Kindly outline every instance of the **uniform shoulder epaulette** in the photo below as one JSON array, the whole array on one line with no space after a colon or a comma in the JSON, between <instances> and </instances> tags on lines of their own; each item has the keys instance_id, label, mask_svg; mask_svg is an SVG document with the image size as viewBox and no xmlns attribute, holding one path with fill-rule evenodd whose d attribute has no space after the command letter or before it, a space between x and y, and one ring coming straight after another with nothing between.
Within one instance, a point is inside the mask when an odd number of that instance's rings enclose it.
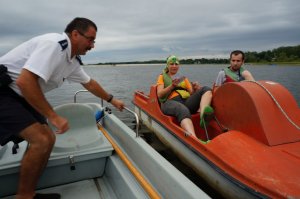
<instances>
[{"instance_id":1,"label":"uniform shoulder epaulette","mask_svg":"<svg viewBox=\"0 0 300 199\"><path fill-rule=\"evenodd\" d=\"M80 65L83 65L83 63L80 56L78 55L76 55L76 59L77 59Z\"/></svg>"},{"instance_id":2,"label":"uniform shoulder epaulette","mask_svg":"<svg viewBox=\"0 0 300 199\"><path fill-rule=\"evenodd\" d=\"M58 42L60 45L62 49L62 51L66 49L68 47L68 43L67 39L63 39L65 40L62 40Z\"/></svg>"}]
</instances>

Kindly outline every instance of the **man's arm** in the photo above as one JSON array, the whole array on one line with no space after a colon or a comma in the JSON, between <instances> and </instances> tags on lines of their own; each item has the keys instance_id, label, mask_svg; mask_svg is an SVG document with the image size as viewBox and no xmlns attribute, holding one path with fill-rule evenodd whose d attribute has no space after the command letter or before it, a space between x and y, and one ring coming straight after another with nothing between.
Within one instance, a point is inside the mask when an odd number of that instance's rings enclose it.
<instances>
[{"instance_id":1,"label":"man's arm","mask_svg":"<svg viewBox=\"0 0 300 199\"><path fill-rule=\"evenodd\" d=\"M22 69L21 73L17 80L16 79L16 83L26 101L41 114L47 118L57 129L57 133L63 133L69 129L68 122L66 119L56 114L56 113L46 99L42 91L38 81L39 78L40 77L26 69Z\"/></svg>"},{"instance_id":2,"label":"man's arm","mask_svg":"<svg viewBox=\"0 0 300 199\"><path fill-rule=\"evenodd\" d=\"M86 84L82 84L87 90L96 96L103 99L107 101L110 100L111 96L111 95L106 92L101 86L99 83L92 79L87 83ZM122 103L124 102L113 97L110 102L110 103L118 109L120 110L124 110L123 109L125 105L126 104Z\"/></svg>"},{"instance_id":3,"label":"man's arm","mask_svg":"<svg viewBox=\"0 0 300 199\"><path fill-rule=\"evenodd\" d=\"M221 70L218 74L218 75L215 82L213 86L213 92L217 90L223 83L224 85L225 79L225 74L224 70Z\"/></svg>"},{"instance_id":4,"label":"man's arm","mask_svg":"<svg viewBox=\"0 0 300 199\"><path fill-rule=\"evenodd\" d=\"M246 70L244 71L243 71L242 75L245 79L246 80L250 80L255 81L251 73L247 70Z\"/></svg>"}]
</instances>

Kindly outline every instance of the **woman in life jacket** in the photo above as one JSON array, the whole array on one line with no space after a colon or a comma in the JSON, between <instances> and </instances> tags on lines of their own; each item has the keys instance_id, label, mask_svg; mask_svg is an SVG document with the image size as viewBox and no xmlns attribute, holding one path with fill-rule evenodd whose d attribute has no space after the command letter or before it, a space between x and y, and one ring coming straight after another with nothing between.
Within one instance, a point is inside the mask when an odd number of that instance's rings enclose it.
<instances>
[{"instance_id":1,"label":"woman in life jacket","mask_svg":"<svg viewBox=\"0 0 300 199\"><path fill-rule=\"evenodd\" d=\"M175 77L179 69L179 60L176 56L172 55L167 58L167 65L163 72L158 76L157 83L157 93L159 100L161 104L161 109L164 114L176 117L177 120L182 128L187 132L191 134L196 137L194 127L191 118L191 114L200 113L201 118L200 123L201 127L203 127L205 123L205 116L213 114L213 109L210 105L212 99L212 95L211 88L205 86L201 86L197 83L199 82L191 83L185 76Z\"/></svg>"}]
</instances>

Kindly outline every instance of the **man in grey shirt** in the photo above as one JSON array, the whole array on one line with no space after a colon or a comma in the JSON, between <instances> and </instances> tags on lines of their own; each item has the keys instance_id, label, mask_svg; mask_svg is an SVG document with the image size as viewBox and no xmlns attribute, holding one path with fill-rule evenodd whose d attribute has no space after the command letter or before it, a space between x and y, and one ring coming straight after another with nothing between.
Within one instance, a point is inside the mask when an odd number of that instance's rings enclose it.
<instances>
[{"instance_id":1,"label":"man in grey shirt","mask_svg":"<svg viewBox=\"0 0 300 199\"><path fill-rule=\"evenodd\" d=\"M232 51L230 55L230 66L225 68L220 71L215 82L214 89L215 89L227 82L237 82L245 80L253 80L254 82L254 79L251 73L243 67L242 66L244 63L245 59L245 55L242 51L238 50L234 50L236 51Z\"/></svg>"}]
</instances>

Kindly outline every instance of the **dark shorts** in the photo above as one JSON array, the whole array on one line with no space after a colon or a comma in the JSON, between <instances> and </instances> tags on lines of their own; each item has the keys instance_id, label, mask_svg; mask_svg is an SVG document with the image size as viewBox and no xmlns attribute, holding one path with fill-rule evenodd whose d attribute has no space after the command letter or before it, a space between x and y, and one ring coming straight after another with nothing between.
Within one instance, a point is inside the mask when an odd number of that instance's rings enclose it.
<instances>
[{"instance_id":1,"label":"dark shorts","mask_svg":"<svg viewBox=\"0 0 300 199\"><path fill-rule=\"evenodd\" d=\"M203 95L205 93L208 91L211 91L211 88L205 86L198 90L194 93L187 99L183 99L179 96L176 97L168 100L164 103L161 105L161 109L164 114L172 116L175 116L178 122L180 123L183 119L187 118L191 118L191 114L195 114L199 108L200 102Z\"/></svg>"},{"instance_id":2,"label":"dark shorts","mask_svg":"<svg viewBox=\"0 0 300 199\"><path fill-rule=\"evenodd\" d=\"M10 141L19 142L23 140L18 135L22 130L35 123L38 122L42 124L47 124L45 117L38 113L32 106L28 104L24 98L20 96L8 87L0 87L0 145L4 145Z\"/></svg>"}]
</instances>

